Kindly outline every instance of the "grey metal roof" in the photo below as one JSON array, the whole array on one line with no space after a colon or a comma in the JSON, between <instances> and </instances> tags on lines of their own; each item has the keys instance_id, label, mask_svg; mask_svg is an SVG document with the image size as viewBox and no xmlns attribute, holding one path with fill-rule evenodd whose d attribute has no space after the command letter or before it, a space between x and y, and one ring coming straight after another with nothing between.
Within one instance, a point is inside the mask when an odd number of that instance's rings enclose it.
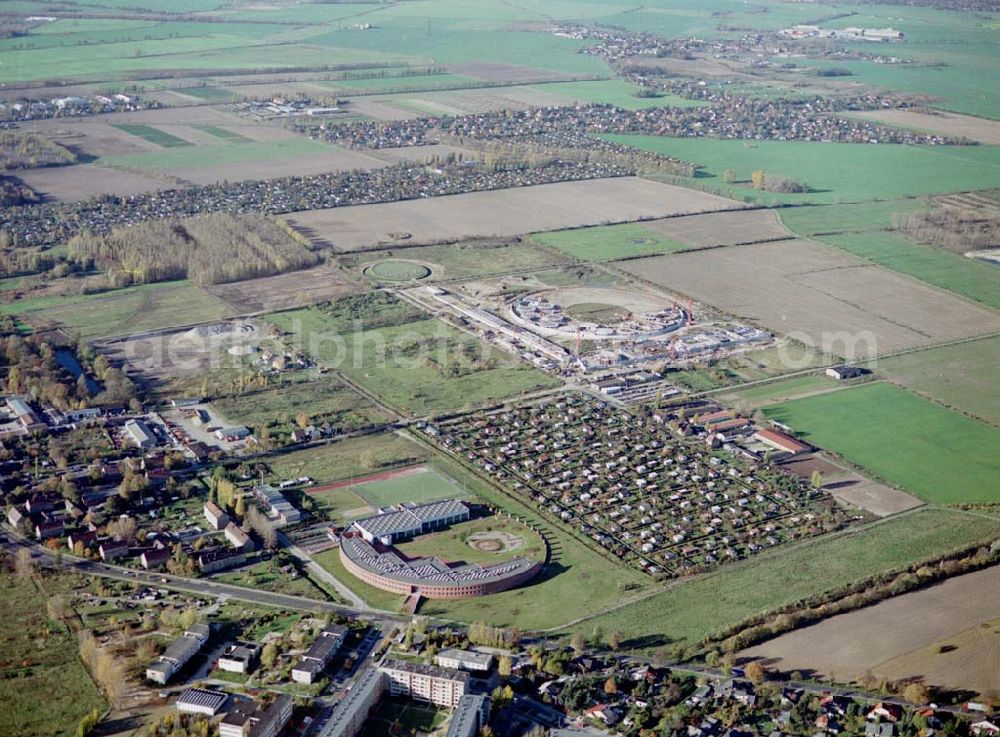
<instances>
[{"instance_id":1,"label":"grey metal roof","mask_svg":"<svg viewBox=\"0 0 1000 737\"><path fill-rule=\"evenodd\" d=\"M380 691L384 686L384 674L378 669L368 669L357 677L352 688L347 693L341 702L337 704L319 737L332 737L341 733L346 723L352 721L358 714L360 710L369 708L368 701L374 691Z\"/></svg>"},{"instance_id":2,"label":"grey metal roof","mask_svg":"<svg viewBox=\"0 0 1000 737\"><path fill-rule=\"evenodd\" d=\"M482 695L465 694L460 699L453 714L446 737L474 737L480 727L480 714L486 697Z\"/></svg>"},{"instance_id":3,"label":"grey metal roof","mask_svg":"<svg viewBox=\"0 0 1000 737\"><path fill-rule=\"evenodd\" d=\"M180 694L177 700L177 706L181 704L202 707L207 707L215 711L219 710L225 703L229 695L223 692L196 688L189 688Z\"/></svg>"}]
</instances>

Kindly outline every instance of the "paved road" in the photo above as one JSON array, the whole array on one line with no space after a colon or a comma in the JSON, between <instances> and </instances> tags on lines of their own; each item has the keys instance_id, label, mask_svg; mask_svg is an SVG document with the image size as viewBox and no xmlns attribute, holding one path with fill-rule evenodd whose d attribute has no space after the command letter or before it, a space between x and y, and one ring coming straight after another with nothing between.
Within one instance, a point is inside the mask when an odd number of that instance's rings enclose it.
<instances>
[{"instance_id":1,"label":"paved road","mask_svg":"<svg viewBox=\"0 0 1000 737\"><path fill-rule=\"evenodd\" d=\"M280 545L293 557L299 560L309 571L311 575L328 584L344 599L353 607L359 611L370 611L371 609L360 596L356 594L328 571L313 560L308 551L296 545L282 532L278 532L278 540Z\"/></svg>"}]
</instances>

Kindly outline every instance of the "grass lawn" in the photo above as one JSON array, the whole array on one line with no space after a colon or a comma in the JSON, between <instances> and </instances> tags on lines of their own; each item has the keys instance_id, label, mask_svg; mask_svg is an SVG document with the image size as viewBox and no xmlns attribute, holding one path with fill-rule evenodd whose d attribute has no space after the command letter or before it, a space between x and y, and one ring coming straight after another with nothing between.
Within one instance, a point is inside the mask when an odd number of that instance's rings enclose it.
<instances>
[{"instance_id":1,"label":"grass lawn","mask_svg":"<svg viewBox=\"0 0 1000 737\"><path fill-rule=\"evenodd\" d=\"M213 579L227 583L282 594L316 599L331 598L325 590L320 590L305 577L300 575L283 573L276 559L272 558L247 567L213 576Z\"/></svg>"},{"instance_id":2,"label":"grass lawn","mask_svg":"<svg viewBox=\"0 0 1000 737\"><path fill-rule=\"evenodd\" d=\"M233 143L248 143L253 140L234 131L217 126L209 125L201 125L195 127L220 139Z\"/></svg>"},{"instance_id":3,"label":"grass lawn","mask_svg":"<svg viewBox=\"0 0 1000 737\"><path fill-rule=\"evenodd\" d=\"M876 233L845 234L823 237L819 240L880 265L930 284L956 293L1000 310L1000 280L995 266L932 246L920 245L896 233L880 232Z\"/></svg>"},{"instance_id":4,"label":"grass lawn","mask_svg":"<svg viewBox=\"0 0 1000 737\"><path fill-rule=\"evenodd\" d=\"M663 254L685 249L690 246L668 239L637 224L619 224L614 225L546 232L533 234L532 239L547 246L554 248L575 258L587 261L612 261L620 259Z\"/></svg>"},{"instance_id":5,"label":"grass lawn","mask_svg":"<svg viewBox=\"0 0 1000 737\"><path fill-rule=\"evenodd\" d=\"M877 363L877 374L923 395L994 424L1000 424L1000 392L996 392L996 374L1000 359L1000 337L993 337L881 359Z\"/></svg>"},{"instance_id":6,"label":"grass lawn","mask_svg":"<svg viewBox=\"0 0 1000 737\"><path fill-rule=\"evenodd\" d=\"M4 647L0 667L0 734L22 737L58 737L73 735L80 719L94 708L102 712L106 704L78 658L76 638L65 625L48 619L46 604L50 596L71 591L79 579L66 576L48 576L24 583L7 574L0 574L0 622L2 626Z\"/></svg>"},{"instance_id":7,"label":"grass lawn","mask_svg":"<svg viewBox=\"0 0 1000 737\"><path fill-rule=\"evenodd\" d=\"M442 726L450 715L450 711L429 705L420 704L409 700L401 701L385 700L378 705L366 721L362 731L362 737L394 737L394 735L409 735L432 732ZM393 726L398 724L398 729L393 730Z\"/></svg>"},{"instance_id":8,"label":"grass lawn","mask_svg":"<svg viewBox=\"0 0 1000 737\"><path fill-rule=\"evenodd\" d=\"M701 164L704 168L691 183L707 185L719 191L761 203L832 203L838 200L851 202L1000 187L1000 146L911 146L883 144L842 144L815 142L747 141L700 138L674 138L638 135L605 135L605 139ZM771 175L789 177L808 184L813 191L800 194L783 194L755 191L749 186L753 170L763 170ZM722 175L727 168L736 171L736 185L724 185Z\"/></svg>"},{"instance_id":9,"label":"grass lawn","mask_svg":"<svg viewBox=\"0 0 1000 737\"><path fill-rule=\"evenodd\" d=\"M905 566L1000 535L1000 518L993 520L949 510L930 509L896 518L851 533L810 540L802 544L765 554L747 563L723 568L717 573L679 585L670 590L582 625L587 633L598 623L606 631L618 629L627 637L626 647L638 649L652 648L677 642L695 643L724 629L774 609L872 575Z\"/></svg>"},{"instance_id":10,"label":"grass lawn","mask_svg":"<svg viewBox=\"0 0 1000 737\"><path fill-rule=\"evenodd\" d=\"M147 141L165 148L173 148L191 146L191 142L168 133L152 126L141 124L134 124L120 123L112 126L124 132L137 136Z\"/></svg>"},{"instance_id":11,"label":"grass lawn","mask_svg":"<svg viewBox=\"0 0 1000 737\"><path fill-rule=\"evenodd\" d=\"M406 502L429 502L437 499L454 498L463 498L469 495L467 491L429 466L424 466L425 470L388 479L361 484L350 488L371 505L375 507L383 507Z\"/></svg>"},{"instance_id":12,"label":"grass lawn","mask_svg":"<svg viewBox=\"0 0 1000 737\"><path fill-rule=\"evenodd\" d=\"M809 442L838 453L847 460L867 469L882 479L910 491L931 502L943 503L1000 502L1000 430L947 409L888 383L879 382L859 386L849 390L796 400L766 408L767 417L790 426Z\"/></svg>"},{"instance_id":13,"label":"grass lawn","mask_svg":"<svg viewBox=\"0 0 1000 737\"><path fill-rule=\"evenodd\" d=\"M449 562L462 561L487 565L501 562L517 556L522 556L537 560L544 559L544 543L541 536L517 522L501 516L493 516L475 519L453 525L449 529L420 536L397 546L401 550L409 557L438 556ZM491 552L473 547L467 540L469 535L488 531L509 533L522 539L521 547L508 551Z\"/></svg>"},{"instance_id":14,"label":"grass lawn","mask_svg":"<svg viewBox=\"0 0 1000 737\"><path fill-rule=\"evenodd\" d=\"M267 460L277 481L308 475L319 484L361 476L390 468L396 468L421 462L427 458L427 452L424 448L394 433L383 433L334 442L328 445L275 454Z\"/></svg>"},{"instance_id":15,"label":"grass lawn","mask_svg":"<svg viewBox=\"0 0 1000 737\"><path fill-rule=\"evenodd\" d=\"M317 309L271 316L274 322L287 330L296 316L302 320L304 346L319 363L340 371L402 412L415 415L461 409L465 406L490 402L522 393L555 385L559 381L506 354L499 353L480 341L435 319L424 319L399 325L361 331L342 336L337 335L337 322Z\"/></svg>"},{"instance_id":16,"label":"grass lawn","mask_svg":"<svg viewBox=\"0 0 1000 737\"><path fill-rule=\"evenodd\" d=\"M222 319L232 314L231 309L219 300L186 281L175 281L129 287L97 294L31 299L0 306L0 314L10 314L22 317L37 325L57 325L72 333L84 338L94 338Z\"/></svg>"}]
</instances>

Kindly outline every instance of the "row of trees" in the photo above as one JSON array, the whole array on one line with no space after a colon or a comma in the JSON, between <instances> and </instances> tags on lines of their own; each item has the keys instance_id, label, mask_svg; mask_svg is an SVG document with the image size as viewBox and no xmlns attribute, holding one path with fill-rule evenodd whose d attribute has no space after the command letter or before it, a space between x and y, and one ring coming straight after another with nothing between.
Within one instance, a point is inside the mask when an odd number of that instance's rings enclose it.
<instances>
[{"instance_id":1,"label":"row of trees","mask_svg":"<svg viewBox=\"0 0 1000 737\"><path fill-rule=\"evenodd\" d=\"M226 213L214 213L181 220L173 218L149 221L130 227L117 227L103 237L84 230L69 240L69 255L81 263L93 260L106 269L116 271L125 283L139 284L187 278L199 285L223 283L270 275L306 267L318 262L317 256L291 237L286 229L262 215L252 214L237 216Z\"/></svg>"},{"instance_id":2,"label":"row of trees","mask_svg":"<svg viewBox=\"0 0 1000 737\"><path fill-rule=\"evenodd\" d=\"M113 655L108 648L99 645L93 633L85 629L80 631L78 637L80 658L94 680L105 694L111 704L116 706L127 692L128 686L127 682L128 674L124 663Z\"/></svg>"},{"instance_id":3,"label":"row of trees","mask_svg":"<svg viewBox=\"0 0 1000 737\"><path fill-rule=\"evenodd\" d=\"M939 208L926 212L913 213L897 217L899 226L908 236L919 242L939 246L958 253L963 253L970 250L994 247L1000 244L1000 217L992 216L989 209L984 206L975 210L971 209L967 211Z\"/></svg>"}]
</instances>

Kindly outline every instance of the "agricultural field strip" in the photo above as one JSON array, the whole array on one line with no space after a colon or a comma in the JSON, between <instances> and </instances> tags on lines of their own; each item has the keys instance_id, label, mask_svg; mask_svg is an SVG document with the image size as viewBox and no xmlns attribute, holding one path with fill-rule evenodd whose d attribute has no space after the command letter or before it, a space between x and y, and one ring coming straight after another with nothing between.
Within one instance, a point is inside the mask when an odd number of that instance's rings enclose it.
<instances>
[{"instance_id":1,"label":"agricultural field strip","mask_svg":"<svg viewBox=\"0 0 1000 737\"><path fill-rule=\"evenodd\" d=\"M888 599L873 606L827 619L817 624L793 631L741 652L740 657L764 658L778 668L787 671L807 668L824 677L837 680L847 680L896 657L980 624L1000 611L1000 567L994 567L949 579L930 587Z\"/></svg>"},{"instance_id":2,"label":"agricultural field strip","mask_svg":"<svg viewBox=\"0 0 1000 737\"><path fill-rule=\"evenodd\" d=\"M632 177L585 180L371 205L350 206L293 213L287 217L296 227L306 229L345 252L397 244L393 234L407 233L406 243L418 244L446 240L460 240L475 236L514 236L526 233L567 228L613 220L627 221L697 212L742 209L744 204L712 195Z\"/></svg>"},{"instance_id":3,"label":"agricultural field strip","mask_svg":"<svg viewBox=\"0 0 1000 737\"><path fill-rule=\"evenodd\" d=\"M874 266L825 245L807 240L791 240L722 248L628 261L620 266L627 273L784 334L803 337L820 347L832 336L861 340L857 348L891 354L906 348L931 345L957 338L987 335L1000 331L999 313L878 266ZM829 346L834 352L850 348L847 343ZM874 345L865 335L874 336Z\"/></svg>"},{"instance_id":4,"label":"agricultural field strip","mask_svg":"<svg viewBox=\"0 0 1000 737\"><path fill-rule=\"evenodd\" d=\"M543 404L534 403L505 411L441 422L444 446L465 454L497 482L552 513L584 536L593 538L609 552L652 574L666 570L675 576L718 564L721 559L741 559L770 546L809 534L827 518L818 497L798 478L778 473L770 478L752 464L728 462L671 435L663 426L650 421L643 428L647 442L629 446L638 434L623 435L624 427L636 428L637 418L584 394L565 394ZM694 487L707 477L706 491L698 492ZM667 460L660 462L663 449L670 451Z\"/></svg>"}]
</instances>

